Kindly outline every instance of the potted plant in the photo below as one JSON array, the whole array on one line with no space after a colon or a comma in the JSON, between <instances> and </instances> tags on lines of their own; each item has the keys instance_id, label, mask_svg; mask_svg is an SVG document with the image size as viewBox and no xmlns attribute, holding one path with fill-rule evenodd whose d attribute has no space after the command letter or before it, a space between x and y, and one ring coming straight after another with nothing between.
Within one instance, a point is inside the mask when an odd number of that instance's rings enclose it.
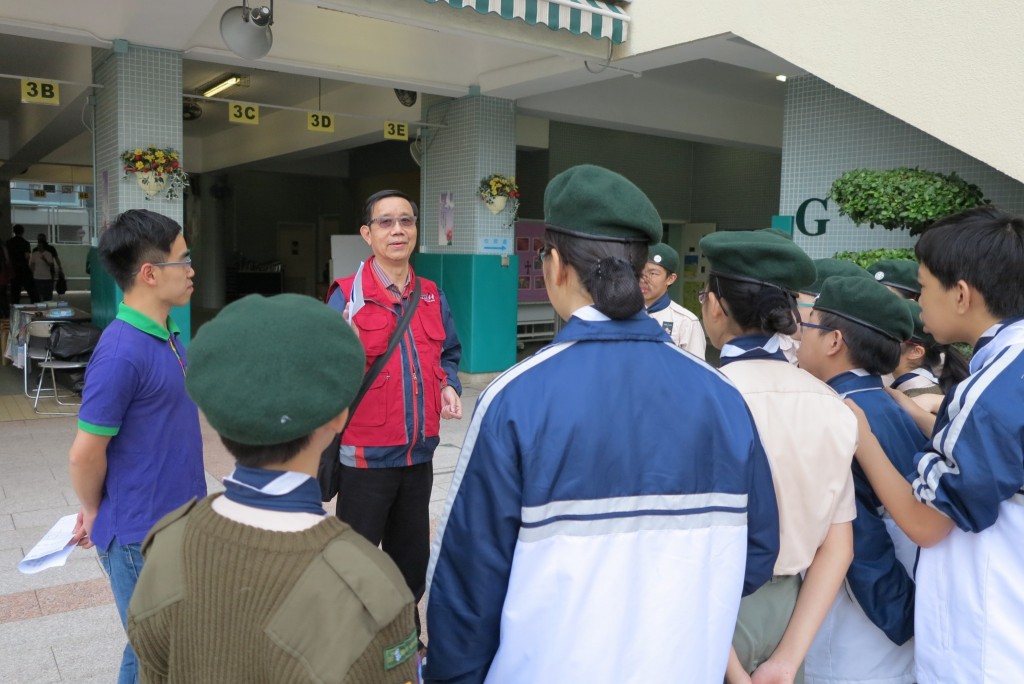
<instances>
[{"instance_id":1,"label":"potted plant","mask_svg":"<svg viewBox=\"0 0 1024 684\"><path fill-rule=\"evenodd\" d=\"M917 168L902 167L888 170L854 169L843 174L833 182L828 197L837 203L841 215L847 216L858 225L867 223L873 229L877 224L889 230L909 229L911 235L918 235L926 230L936 219L970 208L988 203L979 187L966 181L953 172L947 175Z\"/></svg>"},{"instance_id":2,"label":"potted plant","mask_svg":"<svg viewBox=\"0 0 1024 684\"><path fill-rule=\"evenodd\" d=\"M514 203L518 203L519 193L514 177L505 177L499 174L492 174L482 179L478 188L478 193L481 199L492 213L497 214L504 210L508 200L512 199Z\"/></svg>"},{"instance_id":3,"label":"potted plant","mask_svg":"<svg viewBox=\"0 0 1024 684\"><path fill-rule=\"evenodd\" d=\"M146 148L138 148L124 151L121 156L125 178L133 175L148 200L164 192L167 199L175 199L180 196L187 184L188 176L181 165L178 152L171 148L161 148L150 146Z\"/></svg>"}]
</instances>

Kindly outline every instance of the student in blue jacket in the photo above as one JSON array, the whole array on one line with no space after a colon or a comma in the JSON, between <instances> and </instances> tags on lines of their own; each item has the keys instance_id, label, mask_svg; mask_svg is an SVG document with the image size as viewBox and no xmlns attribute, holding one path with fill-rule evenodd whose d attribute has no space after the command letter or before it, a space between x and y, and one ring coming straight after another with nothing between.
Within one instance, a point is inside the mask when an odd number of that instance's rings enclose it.
<instances>
[{"instance_id":1,"label":"student in blue jacket","mask_svg":"<svg viewBox=\"0 0 1024 684\"><path fill-rule=\"evenodd\" d=\"M545 193L546 234L542 256L545 281L554 310L568 322L553 343L498 377L479 398L455 472L429 564L427 617L430 639L424 675L426 682L485 682L510 683L722 681L741 594L755 590L771 577L779 543L778 512L768 462L749 411L739 393L715 370L675 346L656 321L646 315L637 276L647 261L648 244L661 239L662 223L649 199L624 177L596 166L577 166L553 178Z\"/></svg>"},{"instance_id":2,"label":"student in blue jacket","mask_svg":"<svg viewBox=\"0 0 1024 684\"><path fill-rule=\"evenodd\" d=\"M839 593L807 657L807 684L913 684L913 632L915 588L912 575L918 547L898 528L880 501L858 464L853 467L858 516L854 522L854 559L847 574L845 590ZM912 457L925 446L926 436L886 391L882 376L891 372L900 361L901 348L913 333L913 320L905 301L879 283L854 277L832 277L825 281L805 326L799 364L863 410L888 459L903 473L912 469Z\"/></svg>"},{"instance_id":3,"label":"student in blue jacket","mask_svg":"<svg viewBox=\"0 0 1024 684\"><path fill-rule=\"evenodd\" d=\"M939 343L967 342L974 345L969 377L948 394L937 416L929 445L913 456L911 471L899 471L885 456L872 435L866 420L861 420L861 443L856 457L887 510L910 538L922 546L916 571L915 632L916 675L918 684L1020 683L1024 669L1024 584L1021 580L1024 563L1024 375L1024 218L986 205L937 221L921 238L916 247L923 323Z\"/></svg>"}]
</instances>

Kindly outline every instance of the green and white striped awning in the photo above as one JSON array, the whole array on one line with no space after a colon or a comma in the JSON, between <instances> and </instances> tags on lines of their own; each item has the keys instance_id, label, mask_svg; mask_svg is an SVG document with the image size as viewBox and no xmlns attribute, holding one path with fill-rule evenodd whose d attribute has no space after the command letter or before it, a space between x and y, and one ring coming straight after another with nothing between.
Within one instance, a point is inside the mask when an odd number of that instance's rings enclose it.
<instances>
[{"instance_id":1,"label":"green and white striped awning","mask_svg":"<svg viewBox=\"0 0 1024 684\"><path fill-rule=\"evenodd\" d=\"M596 39L608 38L615 44L621 43L627 39L627 28L630 18L622 8L613 3L597 0L424 0L432 4L442 1L456 8L471 8L481 14L494 13L506 19L520 19L531 25L542 24L553 30L565 29L576 35L588 35Z\"/></svg>"}]
</instances>

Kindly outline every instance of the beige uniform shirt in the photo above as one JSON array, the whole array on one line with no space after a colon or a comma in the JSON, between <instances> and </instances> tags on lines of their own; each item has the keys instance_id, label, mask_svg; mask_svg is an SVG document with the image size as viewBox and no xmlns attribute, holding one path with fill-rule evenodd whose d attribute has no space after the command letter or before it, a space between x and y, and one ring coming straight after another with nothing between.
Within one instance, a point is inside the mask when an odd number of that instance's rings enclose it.
<instances>
[{"instance_id":1,"label":"beige uniform shirt","mask_svg":"<svg viewBox=\"0 0 1024 684\"><path fill-rule=\"evenodd\" d=\"M675 344L692 354L702 359L705 359L706 343L705 333L697 316L672 300L668 307L654 313L647 314L658 321L670 336Z\"/></svg>"},{"instance_id":2,"label":"beige uniform shirt","mask_svg":"<svg viewBox=\"0 0 1024 684\"><path fill-rule=\"evenodd\" d=\"M775 567L775 575L793 575L807 569L832 524L852 521L856 516L851 464L858 440L857 419L832 389L806 372L787 363L774 360L743 360L727 364L721 369L743 395L753 416L772 469L780 517L780 551Z\"/></svg>"}]
</instances>

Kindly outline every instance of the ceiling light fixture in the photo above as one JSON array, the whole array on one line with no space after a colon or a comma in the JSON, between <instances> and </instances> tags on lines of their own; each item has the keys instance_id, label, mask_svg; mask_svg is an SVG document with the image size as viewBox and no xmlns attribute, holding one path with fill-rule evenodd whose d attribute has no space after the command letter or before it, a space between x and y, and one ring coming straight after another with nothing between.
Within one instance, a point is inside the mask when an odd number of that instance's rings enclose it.
<instances>
[{"instance_id":1,"label":"ceiling light fixture","mask_svg":"<svg viewBox=\"0 0 1024 684\"><path fill-rule=\"evenodd\" d=\"M783 74L778 74L775 78L777 81L782 82L786 82L787 80L787 76Z\"/></svg>"},{"instance_id":2,"label":"ceiling light fixture","mask_svg":"<svg viewBox=\"0 0 1024 684\"><path fill-rule=\"evenodd\" d=\"M255 60L267 55L272 45L273 37L270 27L274 22L273 0L269 0L269 6L257 6L250 8L247 0L242 0L242 5L229 8L222 16L220 23L220 33L225 43L231 51L243 58Z\"/></svg>"},{"instance_id":3,"label":"ceiling light fixture","mask_svg":"<svg viewBox=\"0 0 1024 684\"><path fill-rule=\"evenodd\" d=\"M226 76L220 77L215 81L202 87L201 91L204 97L212 97L242 82L242 77L237 75L232 74Z\"/></svg>"}]
</instances>

